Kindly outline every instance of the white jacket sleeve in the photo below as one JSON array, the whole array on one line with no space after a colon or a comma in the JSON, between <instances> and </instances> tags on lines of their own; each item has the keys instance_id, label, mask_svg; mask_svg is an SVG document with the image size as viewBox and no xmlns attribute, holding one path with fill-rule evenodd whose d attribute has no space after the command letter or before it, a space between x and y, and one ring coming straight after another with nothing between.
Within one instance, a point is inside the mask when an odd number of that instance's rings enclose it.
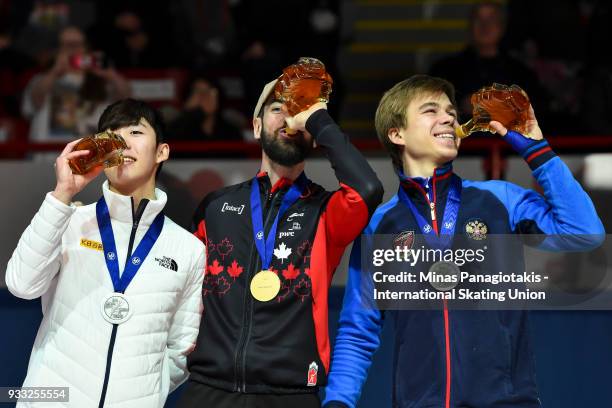
<instances>
[{"instance_id":1,"label":"white jacket sleeve","mask_svg":"<svg viewBox=\"0 0 612 408\"><path fill-rule=\"evenodd\" d=\"M170 387L170 393L184 382L188 377L189 373L187 369L187 356L194 348L199 330L201 317L203 308L202 293L202 287L205 269L206 250L202 244L200 252L201 253L190 272L191 275L184 289L171 325L168 338L167 351L169 359Z\"/></svg>"},{"instance_id":2,"label":"white jacket sleeve","mask_svg":"<svg viewBox=\"0 0 612 408\"><path fill-rule=\"evenodd\" d=\"M48 192L42 205L22 235L14 252L8 263L5 278L7 287L12 294L23 299L32 299L42 296L48 289L52 280L59 270L61 259L62 237L69 224L70 219L77 207L66 205L55 198L52 194Z\"/></svg>"}]
</instances>

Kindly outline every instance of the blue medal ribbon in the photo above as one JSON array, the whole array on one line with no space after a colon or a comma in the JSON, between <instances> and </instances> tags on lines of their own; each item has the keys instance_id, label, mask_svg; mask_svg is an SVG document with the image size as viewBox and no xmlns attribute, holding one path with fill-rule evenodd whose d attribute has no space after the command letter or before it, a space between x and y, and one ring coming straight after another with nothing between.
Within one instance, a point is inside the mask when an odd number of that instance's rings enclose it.
<instances>
[{"instance_id":1,"label":"blue medal ribbon","mask_svg":"<svg viewBox=\"0 0 612 408\"><path fill-rule=\"evenodd\" d=\"M120 277L114 234L112 228L110 215L104 196L96 203L96 216L102 240L105 260L113 285L115 292L124 293L157 240L163 228L164 222L164 216L162 211L155 218L136 249L126 261L125 269Z\"/></svg>"},{"instance_id":2,"label":"blue medal ribbon","mask_svg":"<svg viewBox=\"0 0 612 408\"><path fill-rule=\"evenodd\" d=\"M262 262L262 269L265 270L269 269L272 259L277 228L279 220L289 207L297 201L305 189L308 180L303 172L296 180L284 196L280 207L273 224L266 238L265 234L263 220L263 212L261 202L259 183L257 177L253 178L251 185L251 193L250 197L251 211L254 239L258 253Z\"/></svg>"},{"instance_id":3,"label":"blue medal ribbon","mask_svg":"<svg viewBox=\"0 0 612 408\"><path fill-rule=\"evenodd\" d=\"M430 246L440 249L450 248L454 233L460 205L461 187L461 180L457 177L451 176L450 184L446 204L439 236L438 237L433 229L417 209L415 205L410 199L401 184L398 193L398 197L410 210L416 220L420 230L424 235L425 239Z\"/></svg>"}]
</instances>

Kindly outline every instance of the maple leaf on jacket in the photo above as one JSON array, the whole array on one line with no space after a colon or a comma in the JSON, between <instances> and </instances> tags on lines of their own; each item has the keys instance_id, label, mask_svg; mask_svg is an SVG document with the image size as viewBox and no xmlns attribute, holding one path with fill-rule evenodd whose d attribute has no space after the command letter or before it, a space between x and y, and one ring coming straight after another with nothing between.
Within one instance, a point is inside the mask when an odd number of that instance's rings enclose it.
<instances>
[{"instance_id":1,"label":"maple leaf on jacket","mask_svg":"<svg viewBox=\"0 0 612 408\"><path fill-rule=\"evenodd\" d=\"M236 260L234 260L227 270L228 274L235 279L243 272L243 267L242 267L238 265Z\"/></svg>"},{"instance_id":2,"label":"maple leaf on jacket","mask_svg":"<svg viewBox=\"0 0 612 408\"><path fill-rule=\"evenodd\" d=\"M309 240L305 240L298 248L297 251L298 255L302 256L303 258L304 263L308 262L308 258L310 258L310 252L312 249L312 244Z\"/></svg>"},{"instance_id":3,"label":"maple leaf on jacket","mask_svg":"<svg viewBox=\"0 0 612 408\"><path fill-rule=\"evenodd\" d=\"M213 275L217 275L221 273L224 269L224 266L219 264L218 260L214 260L212 264L213 265L207 265L207 271Z\"/></svg>"},{"instance_id":4,"label":"maple leaf on jacket","mask_svg":"<svg viewBox=\"0 0 612 408\"><path fill-rule=\"evenodd\" d=\"M277 299L279 303L286 298L290 291L291 287L290 283L287 281L285 281L281 287L278 294Z\"/></svg>"},{"instance_id":5,"label":"maple leaf on jacket","mask_svg":"<svg viewBox=\"0 0 612 408\"><path fill-rule=\"evenodd\" d=\"M216 285L215 292L220 296L225 295L230 288L231 288L231 284L224 278L226 277L219 277L217 283L217 287Z\"/></svg>"},{"instance_id":6,"label":"maple leaf on jacket","mask_svg":"<svg viewBox=\"0 0 612 408\"><path fill-rule=\"evenodd\" d=\"M209 254L215 251L215 245L213 241L209 239L207 239L206 242L206 247Z\"/></svg>"},{"instance_id":7,"label":"maple leaf on jacket","mask_svg":"<svg viewBox=\"0 0 612 408\"><path fill-rule=\"evenodd\" d=\"M301 301L303 302L305 297L309 296L311 293L311 284L307 281L305 279L301 279L299 283L293 288L293 291L296 296L300 297Z\"/></svg>"},{"instance_id":8,"label":"maple leaf on jacket","mask_svg":"<svg viewBox=\"0 0 612 408\"><path fill-rule=\"evenodd\" d=\"M228 238L224 238L220 243L216 245L216 250L221 256L223 260L233 249L233 245L229 240Z\"/></svg>"},{"instance_id":9,"label":"maple leaf on jacket","mask_svg":"<svg viewBox=\"0 0 612 408\"><path fill-rule=\"evenodd\" d=\"M286 258L287 259L290 254L291 256L292 250L292 249L286 247L285 243L282 243L278 246L280 247L276 249L275 248L273 252L276 257L281 260L282 264Z\"/></svg>"},{"instance_id":10,"label":"maple leaf on jacket","mask_svg":"<svg viewBox=\"0 0 612 408\"><path fill-rule=\"evenodd\" d=\"M288 280L292 280L296 278L299 274L300 271L298 267L297 270L291 262L286 270L285 268L282 272L283 277Z\"/></svg>"},{"instance_id":11,"label":"maple leaf on jacket","mask_svg":"<svg viewBox=\"0 0 612 408\"><path fill-rule=\"evenodd\" d=\"M204 277L203 284L203 296L205 296L209 293L213 293L214 289L217 286L216 277L212 276L208 274Z\"/></svg>"}]
</instances>

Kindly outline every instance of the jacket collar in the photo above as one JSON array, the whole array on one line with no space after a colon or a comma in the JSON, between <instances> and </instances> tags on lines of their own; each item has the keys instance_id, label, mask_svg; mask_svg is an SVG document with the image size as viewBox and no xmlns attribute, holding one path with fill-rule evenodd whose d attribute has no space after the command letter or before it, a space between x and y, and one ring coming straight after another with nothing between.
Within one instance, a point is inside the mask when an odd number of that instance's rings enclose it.
<instances>
[{"instance_id":1,"label":"jacket collar","mask_svg":"<svg viewBox=\"0 0 612 408\"><path fill-rule=\"evenodd\" d=\"M399 170L398 175L400 179L401 184L406 188L413 186L416 182L420 187L425 188L434 178L439 179L447 179L453 171L452 166L452 160L443 165L435 168L433 173L431 177L412 177L406 176L403 172L403 170Z\"/></svg>"},{"instance_id":2,"label":"jacket collar","mask_svg":"<svg viewBox=\"0 0 612 408\"><path fill-rule=\"evenodd\" d=\"M111 219L121 222L132 224L133 220L133 213L136 209L132 209L132 197L121 195L110 190L108 180L103 183L103 195L108 206ZM161 190L156 188L155 193L156 199L149 200L139 221L139 226L148 227L165 206L167 201L167 195Z\"/></svg>"},{"instance_id":3,"label":"jacket collar","mask_svg":"<svg viewBox=\"0 0 612 408\"><path fill-rule=\"evenodd\" d=\"M265 191L267 191L271 194L279 190L284 190L288 189L292 185L294 181L284 177L280 178L272 187L270 181L268 173L264 171L259 171L256 176L259 181L261 185L265 187Z\"/></svg>"},{"instance_id":4,"label":"jacket collar","mask_svg":"<svg viewBox=\"0 0 612 408\"><path fill-rule=\"evenodd\" d=\"M452 162L447 163L434 169L431 177L408 177L400 171L398 175L400 179L400 189L403 189L406 193L414 202L429 208L432 202L439 209L444 208L445 203L450 184L450 180L454 176L452 170Z\"/></svg>"}]
</instances>

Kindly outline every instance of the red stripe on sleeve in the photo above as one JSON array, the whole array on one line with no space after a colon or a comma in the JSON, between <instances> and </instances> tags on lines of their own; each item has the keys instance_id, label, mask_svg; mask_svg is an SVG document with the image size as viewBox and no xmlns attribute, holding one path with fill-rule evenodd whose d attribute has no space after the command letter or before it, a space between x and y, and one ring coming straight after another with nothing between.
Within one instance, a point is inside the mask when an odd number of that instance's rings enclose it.
<instances>
[{"instance_id":1,"label":"red stripe on sleeve","mask_svg":"<svg viewBox=\"0 0 612 408\"><path fill-rule=\"evenodd\" d=\"M546 147L536 152L527 157L526 161L529 163L530 162L535 158L551 150L551 147L549 146Z\"/></svg>"}]
</instances>

